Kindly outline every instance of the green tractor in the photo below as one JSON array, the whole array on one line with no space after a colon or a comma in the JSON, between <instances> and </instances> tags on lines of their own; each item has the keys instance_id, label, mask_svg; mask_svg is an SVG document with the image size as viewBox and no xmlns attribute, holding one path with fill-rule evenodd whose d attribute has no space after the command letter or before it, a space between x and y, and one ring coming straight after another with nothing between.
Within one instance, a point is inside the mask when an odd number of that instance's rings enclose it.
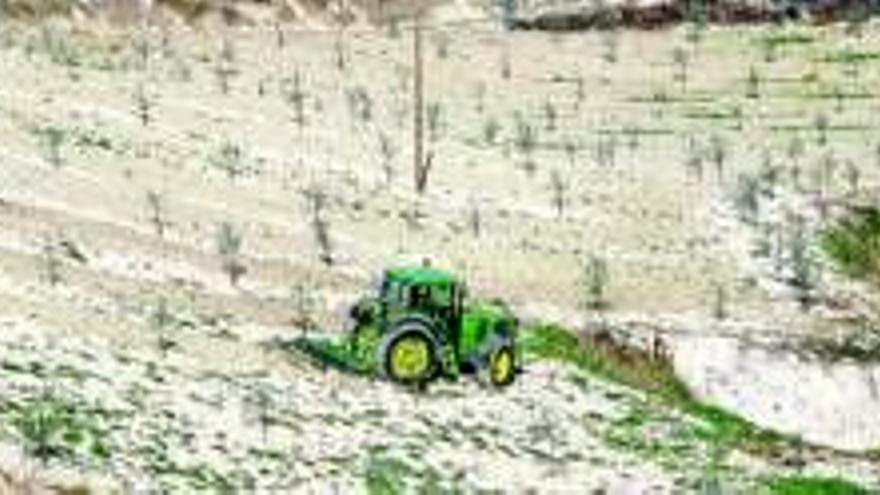
<instances>
[{"instance_id":1,"label":"green tractor","mask_svg":"<svg viewBox=\"0 0 880 495\"><path fill-rule=\"evenodd\" d=\"M466 287L449 273L428 267L386 269L376 295L362 299L350 310L356 325L351 343L362 355L367 341L366 352L372 352L375 366L382 376L395 382L410 385L424 385L441 376L456 378L462 373L478 374L496 387L507 386L515 380L520 361L516 343L518 321L502 302L466 302Z\"/></svg>"}]
</instances>

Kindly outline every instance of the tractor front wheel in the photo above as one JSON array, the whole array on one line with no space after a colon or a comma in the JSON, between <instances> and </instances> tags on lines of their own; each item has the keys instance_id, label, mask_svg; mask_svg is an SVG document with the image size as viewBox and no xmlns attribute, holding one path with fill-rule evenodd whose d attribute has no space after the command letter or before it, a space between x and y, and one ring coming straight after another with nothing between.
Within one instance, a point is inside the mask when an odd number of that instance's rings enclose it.
<instances>
[{"instance_id":1,"label":"tractor front wheel","mask_svg":"<svg viewBox=\"0 0 880 495\"><path fill-rule=\"evenodd\" d=\"M494 387L504 387L513 383L515 379L516 369L513 350L511 346L507 345L502 345L497 347L490 353L488 362L487 371L489 380Z\"/></svg>"},{"instance_id":2,"label":"tractor front wheel","mask_svg":"<svg viewBox=\"0 0 880 495\"><path fill-rule=\"evenodd\" d=\"M425 384L433 378L438 365L436 349L433 341L420 328L410 327L402 327L386 335L379 347L379 358L382 374L387 378L399 383L408 384Z\"/></svg>"}]
</instances>

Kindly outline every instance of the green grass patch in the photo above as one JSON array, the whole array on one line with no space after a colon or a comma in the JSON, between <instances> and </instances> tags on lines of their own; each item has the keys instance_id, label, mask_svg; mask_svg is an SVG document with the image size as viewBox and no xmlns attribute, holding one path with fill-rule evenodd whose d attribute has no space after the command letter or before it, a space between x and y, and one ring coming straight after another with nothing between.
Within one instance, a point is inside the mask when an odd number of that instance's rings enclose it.
<instances>
[{"instance_id":1,"label":"green grass patch","mask_svg":"<svg viewBox=\"0 0 880 495\"><path fill-rule=\"evenodd\" d=\"M816 40L813 36L803 33L790 32L788 33L780 32L778 33L772 33L762 37L757 40L760 45L773 48L778 48L786 46L808 45L813 44Z\"/></svg>"},{"instance_id":2,"label":"green grass patch","mask_svg":"<svg viewBox=\"0 0 880 495\"><path fill-rule=\"evenodd\" d=\"M825 132L832 133L864 133L872 130L872 127L861 125L829 125ZM772 125L768 126L769 130L775 132L781 132L804 133L816 132L815 126L805 125L793 125Z\"/></svg>"},{"instance_id":3,"label":"green grass patch","mask_svg":"<svg viewBox=\"0 0 880 495\"><path fill-rule=\"evenodd\" d=\"M793 477L784 477L771 480L768 484L769 490L772 495L868 495L868 490L850 481L840 478L819 478L795 476Z\"/></svg>"},{"instance_id":4,"label":"green grass patch","mask_svg":"<svg viewBox=\"0 0 880 495\"><path fill-rule=\"evenodd\" d=\"M822 57L820 61L825 63L842 64L860 64L869 62L880 59L880 52L853 50L841 50Z\"/></svg>"},{"instance_id":5,"label":"green grass patch","mask_svg":"<svg viewBox=\"0 0 880 495\"><path fill-rule=\"evenodd\" d=\"M625 98L625 101L631 103L677 104L688 103L712 103L718 100L718 95L710 94L700 94L696 92L685 94L674 94L669 90L661 89L647 95L636 95Z\"/></svg>"},{"instance_id":6,"label":"green grass patch","mask_svg":"<svg viewBox=\"0 0 880 495\"><path fill-rule=\"evenodd\" d=\"M695 120L723 121L724 120L737 120L741 118L741 115L734 110L728 109L706 108L693 108L693 109L684 110L683 117L688 119Z\"/></svg>"},{"instance_id":7,"label":"green grass patch","mask_svg":"<svg viewBox=\"0 0 880 495\"><path fill-rule=\"evenodd\" d=\"M820 244L823 249L843 272L852 277L870 281L880 286L880 208L874 207L865 207L854 210L835 225L823 232L820 237Z\"/></svg>"},{"instance_id":8,"label":"green grass patch","mask_svg":"<svg viewBox=\"0 0 880 495\"><path fill-rule=\"evenodd\" d=\"M799 98L806 100L828 100L837 101L860 100L871 100L876 98L875 94L868 92L839 91L832 89L830 90L824 88L823 90L801 94Z\"/></svg>"},{"instance_id":9,"label":"green grass patch","mask_svg":"<svg viewBox=\"0 0 880 495\"><path fill-rule=\"evenodd\" d=\"M526 329L523 333L520 342L524 354L546 359L556 360L571 363L583 370L610 380L654 393L674 401L689 401L691 396L685 384L679 380L669 362L650 358L645 354L635 350L621 348L602 338L580 338L563 328L551 325L538 325Z\"/></svg>"},{"instance_id":10,"label":"green grass patch","mask_svg":"<svg viewBox=\"0 0 880 495\"><path fill-rule=\"evenodd\" d=\"M367 461L365 473L365 481L367 492L371 495L393 495L403 493L408 487L407 479L413 477L415 473L413 469L407 464L400 460L385 455L375 454L371 454Z\"/></svg>"},{"instance_id":11,"label":"green grass patch","mask_svg":"<svg viewBox=\"0 0 880 495\"><path fill-rule=\"evenodd\" d=\"M19 403L8 403L3 405L3 415L24 445L27 452L45 464L52 459L85 460L101 464L110 457L110 449L105 442L106 430L101 420L105 412L89 408L49 395L45 395Z\"/></svg>"},{"instance_id":12,"label":"green grass patch","mask_svg":"<svg viewBox=\"0 0 880 495\"><path fill-rule=\"evenodd\" d=\"M597 129L596 134L604 136L628 136L635 135L639 137L662 136L671 136L677 134L676 130L669 128L644 128L622 129L609 129Z\"/></svg>"},{"instance_id":13,"label":"green grass patch","mask_svg":"<svg viewBox=\"0 0 880 495\"><path fill-rule=\"evenodd\" d=\"M385 448L375 448L370 451L364 467L364 481L366 490L369 495L395 495L409 493L418 493L428 495L458 495L463 493L453 480L445 479L441 474L430 468L420 469L390 455Z\"/></svg>"},{"instance_id":14,"label":"green grass patch","mask_svg":"<svg viewBox=\"0 0 880 495\"><path fill-rule=\"evenodd\" d=\"M696 400L685 384L678 378L671 363L665 359L653 358L646 353L614 343L610 338L581 338L560 327L551 325L535 325L524 330L521 341L524 354L537 358L556 360L570 363L587 372L611 381L649 392L669 405L704 422L706 426L695 432L695 436L722 448L737 449L763 455L774 455L786 447L795 446L796 441L776 432L762 428L731 412Z\"/></svg>"},{"instance_id":15,"label":"green grass patch","mask_svg":"<svg viewBox=\"0 0 880 495\"><path fill-rule=\"evenodd\" d=\"M694 401L683 404L683 409L692 416L701 419L707 426L698 428L694 431L697 437L722 448L739 449L754 453L771 455L785 446L796 443L796 441L774 431L761 428L745 419L719 407Z\"/></svg>"}]
</instances>

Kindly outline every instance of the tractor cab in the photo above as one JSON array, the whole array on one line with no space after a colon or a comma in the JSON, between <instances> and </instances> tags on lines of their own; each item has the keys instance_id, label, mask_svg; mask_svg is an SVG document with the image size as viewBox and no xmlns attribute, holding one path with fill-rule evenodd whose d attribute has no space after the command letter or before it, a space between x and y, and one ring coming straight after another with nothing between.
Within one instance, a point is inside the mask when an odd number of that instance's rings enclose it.
<instances>
[{"instance_id":1,"label":"tractor cab","mask_svg":"<svg viewBox=\"0 0 880 495\"><path fill-rule=\"evenodd\" d=\"M381 284L379 300L384 319L394 319L405 314L419 313L432 320L438 319L449 328L455 328L461 317L464 288L451 274L440 270L428 268L404 268L386 271Z\"/></svg>"}]
</instances>

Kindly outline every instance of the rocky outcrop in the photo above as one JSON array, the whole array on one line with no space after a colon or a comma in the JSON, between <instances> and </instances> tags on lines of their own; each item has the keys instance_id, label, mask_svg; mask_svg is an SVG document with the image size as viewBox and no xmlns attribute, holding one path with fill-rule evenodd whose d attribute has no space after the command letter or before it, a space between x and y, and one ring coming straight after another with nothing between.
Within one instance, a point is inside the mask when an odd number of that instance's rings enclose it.
<instances>
[{"instance_id":1,"label":"rocky outcrop","mask_svg":"<svg viewBox=\"0 0 880 495\"><path fill-rule=\"evenodd\" d=\"M531 2L527 1L509 9L508 25L517 29L566 30L599 29L617 27L644 29L654 29L673 25L687 21L694 21L715 24L775 23L797 20L804 20L816 23L822 23L869 15L878 10L878 3L873 0L642 0L605 1L599 0L577 1L554 0Z\"/></svg>"}]
</instances>

